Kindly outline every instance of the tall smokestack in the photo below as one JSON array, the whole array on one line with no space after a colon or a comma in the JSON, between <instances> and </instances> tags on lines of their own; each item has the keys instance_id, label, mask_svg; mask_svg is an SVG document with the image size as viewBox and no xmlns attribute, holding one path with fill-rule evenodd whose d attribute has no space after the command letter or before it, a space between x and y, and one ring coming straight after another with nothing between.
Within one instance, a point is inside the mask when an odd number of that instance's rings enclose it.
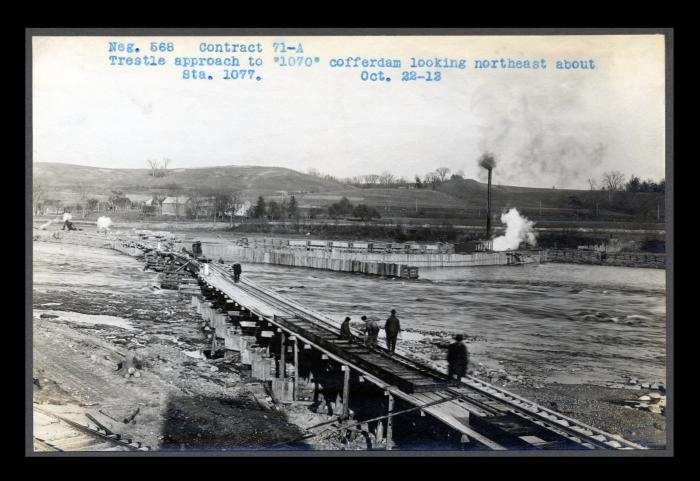
<instances>
[{"instance_id":1,"label":"tall smokestack","mask_svg":"<svg viewBox=\"0 0 700 481\"><path fill-rule=\"evenodd\" d=\"M479 161L479 165L488 171L487 199L486 238L490 238L491 232L491 193L492 175L492 171L495 166L495 160L493 155L487 152L480 157Z\"/></svg>"},{"instance_id":2,"label":"tall smokestack","mask_svg":"<svg viewBox=\"0 0 700 481\"><path fill-rule=\"evenodd\" d=\"M490 167L488 170L488 176L487 199L487 211L486 216L487 214L486 223L486 238L489 239L491 232L491 192L492 174L492 170Z\"/></svg>"}]
</instances>

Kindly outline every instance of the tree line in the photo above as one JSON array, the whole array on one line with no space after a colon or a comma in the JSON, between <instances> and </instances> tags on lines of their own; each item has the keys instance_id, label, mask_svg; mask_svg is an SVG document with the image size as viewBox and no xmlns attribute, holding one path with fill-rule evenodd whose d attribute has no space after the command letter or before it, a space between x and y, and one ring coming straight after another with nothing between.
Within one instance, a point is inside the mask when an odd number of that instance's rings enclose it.
<instances>
[{"instance_id":1,"label":"tree line","mask_svg":"<svg viewBox=\"0 0 700 481\"><path fill-rule=\"evenodd\" d=\"M626 175L618 170L604 172L599 180L590 177L587 181L591 191L599 190L607 192L610 200L614 198L614 193L623 191L634 193L665 193L665 178L657 182L651 179L642 180L637 176L633 174L626 181Z\"/></svg>"},{"instance_id":2,"label":"tree line","mask_svg":"<svg viewBox=\"0 0 700 481\"><path fill-rule=\"evenodd\" d=\"M428 172L422 176L415 174L413 180L409 180L404 177L396 175L388 171L384 171L378 174L374 173L343 178L338 178L332 175L322 173L317 169L313 168L308 170L306 174L325 180L334 181L361 188L370 188L374 187L395 188L407 187L418 188L432 188L433 190L443 183L456 178L463 179L465 174L461 169L451 174L451 169L447 167L439 167L434 171Z\"/></svg>"},{"instance_id":3,"label":"tree line","mask_svg":"<svg viewBox=\"0 0 700 481\"><path fill-rule=\"evenodd\" d=\"M256 219L281 220L289 219L294 220L299 219L300 213L298 204L294 195L292 195L288 202L286 198L279 203L273 200L266 201L263 196L259 196L255 205L251 206L246 216Z\"/></svg>"},{"instance_id":4,"label":"tree line","mask_svg":"<svg viewBox=\"0 0 700 481\"><path fill-rule=\"evenodd\" d=\"M249 217L256 219L266 219L271 221L280 220L298 220L300 216L300 210L297 202L293 194L288 201L285 199L281 202L277 202L273 200L266 201L263 196L259 196L255 205L251 206L249 213ZM367 221L372 219L381 217L377 210L364 204L353 205L346 197L342 197L340 201L332 204L326 209L311 209L308 215L312 218L325 213L330 218L336 219L344 217L353 217L358 218L363 221Z\"/></svg>"}]
</instances>

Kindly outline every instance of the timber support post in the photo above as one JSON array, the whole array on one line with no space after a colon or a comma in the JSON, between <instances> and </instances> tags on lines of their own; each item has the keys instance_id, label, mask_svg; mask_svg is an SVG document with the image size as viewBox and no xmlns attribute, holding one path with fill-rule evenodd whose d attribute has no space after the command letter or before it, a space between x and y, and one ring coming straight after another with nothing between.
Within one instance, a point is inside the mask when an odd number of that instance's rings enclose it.
<instances>
[{"instance_id":1,"label":"timber support post","mask_svg":"<svg viewBox=\"0 0 700 481\"><path fill-rule=\"evenodd\" d=\"M393 417L391 414L394 408L394 398L391 393L387 393L388 397L388 412L386 434L386 449L391 451L393 447L392 445L393 441L392 437L393 433Z\"/></svg>"},{"instance_id":2,"label":"timber support post","mask_svg":"<svg viewBox=\"0 0 700 481\"><path fill-rule=\"evenodd\" d=\"M289 338L293 340L294 371L293 390L293 401L297 402L298 398L298 386L299 368L298 345L298 341L296 336Z\"/></svg>"},{"instance_id":3,"label":"timber support post","mask_svg":"<svg viewBox=\"0 0 700 481\"><path fill-rule=\"evenodd\" d=\"M349 417L349 391L350 371L350 367L347 365L343 365L342 368L344 372L343 388L342 395L342 406L341 419L346 421Z\"/></svg>"},{"instance_id":4,"label":"timber support post","mask_svg":"<svg viewBox=\"0 0 700 481\"><path fill-rule=\"evenodd\" d=\"M279 377L284 378L286 377L286 363L285 359L286 351L285 341L286 337L284 332L280 332L280 349L279 372Z\"/></svg>"}]
</instances>

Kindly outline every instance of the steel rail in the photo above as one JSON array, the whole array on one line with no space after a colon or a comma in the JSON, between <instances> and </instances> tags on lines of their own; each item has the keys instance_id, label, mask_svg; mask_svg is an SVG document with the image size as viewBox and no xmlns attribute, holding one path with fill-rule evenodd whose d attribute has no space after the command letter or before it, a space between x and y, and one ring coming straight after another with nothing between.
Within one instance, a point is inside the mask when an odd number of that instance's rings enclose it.
<instances>
[{"instance_id":1,"label":"steel rail","mask_svg":"<svg viewBox=\"0 0 700 481\"><path fill-rule=\"evenodd\" d=\"M564 415L471 376L466 376L467 382L462 381L462 385L504 405L505 410L537 424L584 446L592 448L609 449L622 449L607 443L614 441L629 449L646 449L645 447L616 435L611 434ZM286 298L282 298L271 290L262 287L248 280L238 282L247 286L246 293L293 315L301 313L305 318L321 327L338 329L337 325L326 316ZM422 373L432 375L441 380L446 379L446 375L434 366L421 365L418 361L399 355L380 352L396 361L400 361ZM494 412L494 408L470 396L466 393L461 393L454 388L447 387L447 391L453 394L459 394L461 398L489 412ZM213 263L211 269L228 276L226 268Z\"/></svg>"},{"instance_id":2,"label":"steel rail","mask_svg":"<svg viewBox=\"0 0 700 481\"><path fill-rule=\"evenodd\" d=\"M53 445L42 439L35 436L33 438L35 442L46 449L50 451L61 452L65 451L64 450L58 447Z\"/></svg>"},{"instance_id":3,"label":"steel rail","mask_svg":"<svg viewBox=\"0 0 700 481\"><path fill-rule=\"evenodd\" d=\"M506 410L566 437L580 444L605 449L648 449L640 445L549 409L501 388L471 376L464 376L467 380L462 382L462 387L468 387L476 393L486 396L506 406ZM338 329L338 325L326 315L317 312L290 299L284 298L270 290L248 280L241 279L237 285L248 294L276 307L276 308L293 316L299 315L323 328ZM378 351L396 361L400 361L422 373L431 374L440 379L445 379L445 373L432 363L421 364L426 361L414 355L407 357L395 353L391 354ZM459 393L459 397L490 412L494 412L494 408L483 403L452 387L446 389L451 393ZM213 262L209 264L211 270L225 277L232 275L225 266ZM197 263L188 255L162 249L158 251L165 255L174 255L184 262ZM155 250L152 246L139 242L131 241L144 250ZM622 448L609 444L614 441L623 446Z\"/></svg>"},{"instance_id":4,"label":"steel rail","mask_svg":"<svg viewBox=\"0 0 700 481\"><path fill-rule=\"evenodd\" d=\"M43 414L65 423L77 430L92 436L111 443L118 446L124 447L133 451L151 451L151 448L147 446L143 446L140 442L134 442L130 439L124 439L119 435L112 433L113 434L103 433L90 427L71 420L64 417L36 407L34 409Z\"/></svg>"}]
</instances>

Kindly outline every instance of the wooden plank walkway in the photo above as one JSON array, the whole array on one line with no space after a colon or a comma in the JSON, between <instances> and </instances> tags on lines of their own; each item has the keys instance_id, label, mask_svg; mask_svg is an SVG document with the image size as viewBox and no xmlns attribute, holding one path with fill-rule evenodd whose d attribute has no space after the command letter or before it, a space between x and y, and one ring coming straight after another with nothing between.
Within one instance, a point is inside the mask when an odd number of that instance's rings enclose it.
<instances>
[{"instance_id":1,"label":"wooden plank walkway","mask_svg":"<svg viewBox=\"0 0 700 481\"><path fill-rule=\"evenodd\" d=\"M296 325L282 320L289 317L290 313L276 306L270 305L263 301L248 290L234 283L221 273L212 270L208 276L199 275L203 280L253 313L266 320L284 329L288 329L290 334L297 336L302 342L309 343L335 360L348 366L379 387L414 406L422 406L437 399L431 396L426 397L425 393L408 393L389 383L367 368L349 360L350 356L346 348L329 349L320 345L318 339L310 339L303 334L300 326L310 324L318 327L313 323L303 324L304 320L295 320ZM470 406L464 403L446 402L441 404L425 408L425 412L463 434L494 450L502 450L507 449L469 427ZM332 338L338 339L334 332Z\"/></svg>"}]
</instances>

